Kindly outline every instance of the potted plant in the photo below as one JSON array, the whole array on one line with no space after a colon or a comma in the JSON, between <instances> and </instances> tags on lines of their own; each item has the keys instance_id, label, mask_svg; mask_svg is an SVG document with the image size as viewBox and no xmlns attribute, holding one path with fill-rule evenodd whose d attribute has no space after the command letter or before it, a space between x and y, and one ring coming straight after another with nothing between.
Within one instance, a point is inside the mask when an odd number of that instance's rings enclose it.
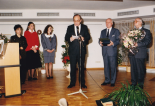
<instances>
[{"instance_id":1,"label":"potted plant","mask_svg":"<svg viewBox=\"0 0 155 106\"><path fill-rule=\"evenodd\" d=\"M117 64L120 65L122 64L122 56L119 49L118 48L117 60Z\"/></svg>"},{"instance_id":2,"label":"potted plant","mask_svg":"<svg viewBox=\"0 0 155 106\"><path fill-rule=\"evenodd\" d=\"M0 40L3 40L5 44L6 43L8 42L8 38L6 36L1 33L0 36Z\"/></svg>"},{"instance_id":3,"label":"potted plant","mask_svg":"<svg viewBox=\"0 0 155 106\"><path fill-rule=\"evenodd\" d=\"M119 106L151 106L152 104L151 98L147 92L139 87L138 85L134 86L129 84L127 80L127 84L120 83L122 84L122 87L120 89L116 90L109 94L105 95L104 99L105 98L109 98L113 101L114 105Z\"/></svg>"},{"instance_id":4,"label":"potted plant","mask_svg":"<svg viewBox=\"0 0 155 106\"><path fill-rule=\"evenodd\" d=\"M65 77L70 78L70 59L68 52L69 46L68 42L65 41L65 45L60 46L63 48L62 57L63 58L61 58L64 65L64 69L65 67L69 73L69 75L68 75Z\"/></svg>"},{"instance_id":5,"label":"potted plant","mask_svg":"<svg viewBox=\"0 0 155 106\"><path fill-rule=\"evenodd\" d=\"M41 73L44 74L46 73L44 60L43 52L39 50L39 52L41 60L42 68L41 69Z\"/></svg>"}]
</instances>

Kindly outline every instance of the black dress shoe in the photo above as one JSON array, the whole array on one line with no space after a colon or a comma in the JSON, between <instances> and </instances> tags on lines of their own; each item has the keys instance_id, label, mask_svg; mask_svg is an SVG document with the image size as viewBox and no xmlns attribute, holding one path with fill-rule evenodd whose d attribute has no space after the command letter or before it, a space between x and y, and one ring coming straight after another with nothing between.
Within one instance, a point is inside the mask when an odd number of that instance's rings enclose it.
<instances>
[{"instance_id":1,"label":"black dress shoe","mask_svg":"<svg viewBox=\"0 0 155 106\"><path fill-rule=\"evenodd\" d=\"M28 81L31 81L32 79L32 77L30 77L29 76Z\"/></svg>"},{"instance_id":2,"label":"black dress shoe","mask_svg":"<svg viewBox=\"0 0 155 106\"><path fill-rule=\"evenodd\" d=\"M0 99L2 96L2 94L0 94Z\"/></svg>"},{"instance_id":3,"label":"black dress shoe","mask_svg":"<svg viewBox=\"0 0 155 106\"><path fill-rule=\"evenodd\" d=\"M81 88L87 88L87 86L85 85L81 85Z\"/></svg>"},{"instance_id":4,"label":"black dress shoe","mask_svg":"<svg viewBox=\"0 0 155 106\"><path fill-rule=\"evenodd\" d=\"M75 86L75 85L70 84L67 88L71 88Z\"/></svg>"},{"instance_id":5,"label":"black dress shoe","mask_svg":"<svg viewBox=\"0 0 155 106\"><path fill-rule=\"evenodd\" d=\"M111 84L112 87L116 86L114 85L116 84Z\"/></svg>"},{"instance_id":6,"label":"black dress shoe","mask_svg":"<svg viewBox=\"0 0 155 106\"><path fill-rule=\"evenodd\" d=\"M53 79L53 76L49 77Z\"/></svg>"},{"instance_id":7,"label":"black dress shoe","mask_svg":"<svg viewBox=\"0 0 155 106\"><path fill-rule=\"evenodd\" d=\"M50 79L50 77L47 77L47 79Z\"/></svg>"},{"instance_id":8,"label":"black dress shoe","mask_svg":"<svg viewBox=\"0 0 155 106\"><path fill-rule=\"evenodd\" d=\"M33 80L37 80L37 78L33 78Z\"/></svg>"},{"instance_id":9,"label":"black dress shoe","mask_svg":"<svg viewBox=\"0 0 155 106\"><path fill-rule=\"evenodd\" d=\"M21 84L25 84L25 82L21 82Z\"/></svg>"},{"instance_id":10,"label":"black dress shoe","mask_svg":"<svg viewBox=\"0 0 155 106\"><path fill-rule=\"evenodd\" d=\"M107 82L104 82L100 85L105 85L110 84L110 82L106 83Z\"/></svg>"}]
</instances>

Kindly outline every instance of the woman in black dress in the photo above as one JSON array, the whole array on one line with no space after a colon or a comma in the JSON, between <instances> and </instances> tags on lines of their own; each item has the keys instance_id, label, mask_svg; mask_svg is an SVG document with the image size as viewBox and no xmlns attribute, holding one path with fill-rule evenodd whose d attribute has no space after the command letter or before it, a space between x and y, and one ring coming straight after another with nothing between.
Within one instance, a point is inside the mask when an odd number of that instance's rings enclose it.
<instances>
[{"instance_id":1,"label":"woman in black dress","mask_svg":"<svg viewBox=\"0 0 155 106\"><path fill-rule=\"evenodd\" d=\"M20 69L20 74L21 84L24 84L25 82L27 70L26 63L26 54L25 50L27 46L27 42L25 37L23 36L22 35L22 29L21 25L18 24L14 26L15 35L11 36L10 42L18 42L19 43L19 47L20 61L20 66L21 64Z\"/></svg>"}]
</instances>

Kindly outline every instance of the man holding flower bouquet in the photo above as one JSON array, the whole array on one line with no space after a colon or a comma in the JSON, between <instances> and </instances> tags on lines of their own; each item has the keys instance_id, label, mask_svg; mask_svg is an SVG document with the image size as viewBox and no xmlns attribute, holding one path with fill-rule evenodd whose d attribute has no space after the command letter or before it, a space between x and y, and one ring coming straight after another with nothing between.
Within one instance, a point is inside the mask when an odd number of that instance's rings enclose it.
<instances>
[{"instance_id":1,"label":"man holding flower bouquet","mask_svg":"<svg viewBox=\"0 0 155 106\"><path fill-rule=\"evenodd\" d=\"M130 45L134 48L136 48L136 50L130 49L129 50L129 56L131 67L131 81L133 86L137 85L137 82L139 86L143 89L144 81L145 73L146 71L145 60L147 56L147 47L151 42L152 36L150 32L151 31L142 27L143 22L141 18L136 18L134 22L134 26L136 27L137 31L141 31L136 35L137 36L133 38L138 40L132 44L134 45ZM137 35L140 33L141 33L141 35Z\"/></svg>"}]
</instances>

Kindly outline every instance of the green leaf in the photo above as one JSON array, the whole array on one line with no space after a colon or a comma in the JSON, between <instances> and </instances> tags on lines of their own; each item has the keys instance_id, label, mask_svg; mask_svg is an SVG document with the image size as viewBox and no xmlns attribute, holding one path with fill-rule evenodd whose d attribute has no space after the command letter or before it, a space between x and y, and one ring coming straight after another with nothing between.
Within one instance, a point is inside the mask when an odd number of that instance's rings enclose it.
<instances>
[{"instance_id":1,"label":"green leaf","mask_svg":"<svg viewBox=\"0 0 155 106\"><path fill-rule=\"evenodd\" d=\"M67 46L65 45L63 45L60 47L64 48Z\"/></svg>"},{"instance_id":2,"label":"green leaf","mask_svg":"<svg viewBox=\"0 0 155 106\"><path fill-rule=\"evenodd\" d=\"M127 80L127 84L121 83L122 85L123 86L119 89L114 91L107 95L105 96L110 98L111 98L111 99L114 103L115 104L118 106L151 106L152 102L151 98L147 92L139 87L138 85L134 87L130 85L128 81Z\"/></svg>"}]
</instances>

